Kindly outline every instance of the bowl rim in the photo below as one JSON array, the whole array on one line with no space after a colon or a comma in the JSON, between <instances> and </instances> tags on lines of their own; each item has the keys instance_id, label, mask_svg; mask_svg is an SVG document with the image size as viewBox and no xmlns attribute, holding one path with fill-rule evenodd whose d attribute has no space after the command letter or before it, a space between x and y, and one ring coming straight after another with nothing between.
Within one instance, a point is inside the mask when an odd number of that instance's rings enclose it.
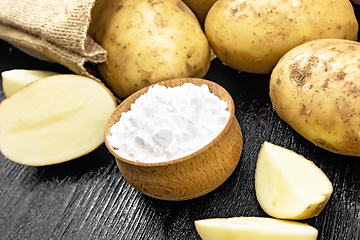
<instances>
[{"instance_id":1,"label":"bowl rim","mask_svg":"<svg viewBox=\"0 0 360 240\"><path fill-rule=\"evenodd\" d=\"M121 102L114 111L109 118L106 124L104 134L104 138L105 144L109 151L115 158L118 161L132 165L142 167L152 167L167 166L179 163L184 162L206 151L220 140L230 129L235 117L235 105L232 97L228 91L220 85L210 80L199 78L177 78L175 79L165 80L150 85L139 90L132 94ZM135 102L136 99L147 92L149 88L155 85L163 85L167 86L167 84L174 81L178 81L182 83L176 86L180 86L186 83L192 83L198 86L200 86L204 84L208 85L210 92L213 93L222 100L225 95L228 105L228 110L230 114L229 118L226 124L219 134L206 145L203 147L185 156L178 158L166 161L156 162L146 162L131 160L125 158L120 156L115 150L113 146L107 141L107 136L111 134L110 128L120 119L122 113L118 113L120 108L125 104L130 105ZM220 96L216 95L212 88L219 88L224 93ZM117 118L113 116L121 115Z\"/></svg>"}]
</instances>

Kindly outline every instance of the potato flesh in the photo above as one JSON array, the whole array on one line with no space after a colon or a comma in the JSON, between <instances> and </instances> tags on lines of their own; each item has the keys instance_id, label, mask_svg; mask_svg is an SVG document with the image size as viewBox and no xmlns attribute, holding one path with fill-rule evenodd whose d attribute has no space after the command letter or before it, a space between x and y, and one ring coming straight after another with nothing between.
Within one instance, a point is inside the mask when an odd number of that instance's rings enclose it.
<instances>
[{"instance_id":1,"label":"potato flesh","mask_svg":"<svg viewBox=\"0 0 360 240\"><path fill-rule=\"evenodd\" d=\"M104 142L104 131L106 122L116 107L116 103L110 91L97 81L84 77L73 75L57 75L33 82L3 101L0 105L0 149L4 156L15 162L26 165L37 166L49 165L66 161L82 156L94 150Z\"/></svg>"},{"instance_id":2,"label":"potato flesh","mask_svg":"<svg viewBox=\"0 0 360 240\"><path fill-rule=\"evenodd\" d=\"M36 80L50 76L60 74L58 73L49 71L37 70L15 69L11 70L2 72L2 85L4 94L7 98L28 84Z\"/></svg>"},{"instance_id":3,"label":"potato flesh","mask_svg":"<svg viewBox=\"0 0 360 240\"><path fill-rule=\"evenodd\" d=\"M269 74L277 62L285 53L296 46L308 41L321 38L341 38L353 40L357 40L358 25L354 11L350 1L338 1L328 0L314 1L310 0L296 1L277 1L261 0L255 1L235 0L219 0L212 7L208 13L205 23L205 32L209 40L210 44L218 58L227 65L240 71Z\"/></svg>"},{"instance_id":4,"label":"potato flesh","mask_svg":"<svg viewBox=\"0 0 360 240\"><path fill-rule=\"evenodd\" d=\"M293 219L297 220L310 218L318 214L324 208L330 197L333 189L331 183L325 174L312 162L294 152L264 141L258 157L255 175L255 187L257 199L263 210L271 216L284 219Z\"/></svg>"},{"instance_id":5,"label":"potato flesh","mask_svg":"<svg viewBox=\"0 0 360 240\"><path fill-rule=\"evenodd\" d=\"M102 13L97 16L98 20L96 24L95 39L108 52L108 60L106 64L100 64L99 69L102 76L113 92L121 98L125 98L136 91L151 84L168 79L188 77L197 77L202 78L208 71L210 64L210 47L206 37L196 17L184 3L176 0L164 1L124 0L119 0L109 4L103 4L104 7L97 11Z\"/></svg>"},{"instance_id":6,"label":"potato flesh","mask_svg":"<svg viewBox=\"0 0 360 240\"><path fill-rule=\"evenodd\" d=\"M270 218L254 217L235 217L233 218L226 218L197 220L195 223L196 229L203 240L227 240L231 239L252 240L313 240L317 239L318 231L310 225L286 220L282 220Z\"/></svg>"},{"instance_id":7,"label":"potato flesh","mask_svg":"<svg viewBox=\"0 0 360 240\"><path fill-rule=\"evenodd\" d=\"M360 156L360 141L359 137L360 129L360 106L358 100L360 85L358 78L360 71L356 63L360 61L360 42L331 39L323 39L306 43L288 52L279 62L272 73L270 81L270 96L274 109L280 117L301 135L316 145L332 152L347 155Z\"/></svg>"}]
</instances>

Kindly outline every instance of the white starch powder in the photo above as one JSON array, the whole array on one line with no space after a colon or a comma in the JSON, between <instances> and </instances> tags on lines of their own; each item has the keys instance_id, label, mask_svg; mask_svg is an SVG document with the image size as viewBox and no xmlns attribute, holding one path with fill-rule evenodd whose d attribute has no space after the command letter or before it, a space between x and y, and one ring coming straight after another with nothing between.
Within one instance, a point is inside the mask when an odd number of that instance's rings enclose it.
<instances>
[{"instance_id":1,"label":"white starch powder","mask_svg":"<svg viewBox=\"0 0 360 240\"><path fill-rule=\"evenodd\" d=\"M191 83L186 83L181 86L172 88L168 88L164 86L156 85L148 89L147 93L140 96L131 106L131 110L123 113L119 121L111 127L111 134L106 138L109 142L116 150L119 155L126 159L144 162L161 162L176 159L192 153L203 147L213 140L222 130L225 126L229 118L230 114L227 108L227 103L210 92L207 85L197 86Z\"/></svg>"}]
</instances>

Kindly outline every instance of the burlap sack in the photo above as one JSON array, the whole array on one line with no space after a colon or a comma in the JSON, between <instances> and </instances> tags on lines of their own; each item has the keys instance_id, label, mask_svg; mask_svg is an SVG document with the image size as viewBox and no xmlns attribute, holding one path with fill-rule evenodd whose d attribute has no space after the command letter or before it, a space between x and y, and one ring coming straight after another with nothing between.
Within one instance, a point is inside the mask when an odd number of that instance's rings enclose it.
<instances>
[{"instance_id":1,"label":"burlap sack","mask_svg":"<svg viewBox=\"0 0 360 240\"><path fill-rule=\"evenodd\" d=\"M95 78L92 74L86 70L85 63L89 62L95 64L106 61L106 51L92 40L87 33L91 20L91 11L94 6L96 0L0 0L0 38L6 41L25 52L33 56L43 60L50 60L64 65L77 74Z\"/></svg>"}]
</instances>

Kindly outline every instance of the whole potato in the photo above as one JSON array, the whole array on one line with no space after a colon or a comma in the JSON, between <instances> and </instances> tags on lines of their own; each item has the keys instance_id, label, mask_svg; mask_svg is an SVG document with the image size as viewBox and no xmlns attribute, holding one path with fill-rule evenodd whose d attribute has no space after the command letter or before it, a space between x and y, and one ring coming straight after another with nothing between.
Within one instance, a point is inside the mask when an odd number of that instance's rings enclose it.
<instances>
[{"instance_id":1,"label":"whole potato","mask_svg":"<svg viewBox=\"0 0 360 240\"><path fill-rule=\"evenodd\" d=\"M340 39L320 39L308 42L294 48L284 55L273 70L270 81L270 96L274 109L280 117L301 135L318 146L339 154L360 156L360 60L360 42Z\"/></svg>"},{"instance_id":2,"label":"whole potato","mask_svg":"<svg viewBox=\"0 0 360 240\"><path fill-rule=\"evenodd\" d=\"M203 26L205 21L206 16L208 12L212 6L217 0L183 0L183 1L194 13L197 17L201 25Z\"/></svg>"},{"instance_id":3,"label":"whole potato","mask_svg":"<svg viewBox=\"0 0 360 240\"><path fill-rule=\"evenodd\" d=\"M251 1L243 0L218 0L209 11L205 21L205 31L211 46L219 59L225 64L240 71L258 73L269 74L280 58L288 51L296 46L308 41L323 38L334 38L356 40L357 38L358 26L353 7L349 0L319 0L315 1L311 0L293 1L271 0L255 0Z\"/></svg>"},{"instance_id":4,"label":"whole potato","mask_svg":"<svg viewBox=\"0 0 360 240\"><path fill-rule=\"evenodd\" d=\"M177 78L196 77L200 78L204 77L210 67L210 47L206 37L196 17L186 4L179 0L169 0L165 1L157 0L108 0L102 2L101 6L95 7L96 11L93 21L94 25L90 28L91 34L95 39L107 52L107 62L99 65L100 73L111 90L121 98L125 98L136 91L151 84L168 79Z\"/></svg>"}]
</instances>

